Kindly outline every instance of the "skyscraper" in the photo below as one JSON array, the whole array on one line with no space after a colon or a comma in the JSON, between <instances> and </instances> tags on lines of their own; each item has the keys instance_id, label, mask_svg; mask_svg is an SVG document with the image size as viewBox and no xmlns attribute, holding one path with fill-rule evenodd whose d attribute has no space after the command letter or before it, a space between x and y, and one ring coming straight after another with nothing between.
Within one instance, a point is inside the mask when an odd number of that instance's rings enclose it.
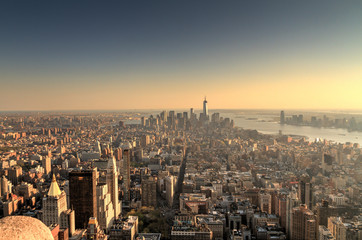
<instances>
[{"instance_id":1,"label":"skyscraper","mask_svg":"<svg viewBox=\"0 0 362 240\"><path fill-rule=\"evenodd\" d=\"M57 183L54 175L48 192L47 197L43 198L43 208L44 212L43 217L43 221L48 227L52 224L59 224L60 222L60 218L61 212L66 211L67 209L66 195L64 191L62 192L59 187Z\"/></svg>"},{"instance_id":2,"label":"skyscraper","mask_svg":"<svg viewBox=\"0 0 362 240\"><path fill-rule=\"evenodd\" d=\"M142 147L146 147L149 143L150 145L150 136L148 135L142 135L140 141L141 148Z\"/></svg>"},{"instance_id":3,"label":"skyscraper","mask_svg":"<svg viewBox=\"0 0 362 240\"><path fill-rule=\"evenodd\" d=\"M44 172L45 174L49 174L51 171L51 161L50 157L46 156L42 161L42 167L44 168Z\"/></svg>"},{"instance_id":4,"label":"skyscraper","mask_svg":"<svg viewBox=\"0 0 362 240\"><path fill-rule=\"evenodd\" d=\"M299 198L301 201L301 203L306 204L310 210L312 207L312 183L310 183L310 180L308 176L303 176L299 183Z\"/></svg>"},{"instance_id":5,"label":"skyscraper","mask_svg":"<svg viewBox=\"0 0 362 240\"><path fill-rule=\"evenodd\" d=\"M347 228L343 222L341 217L329 217L328 220L328 228L331 232L333 236L334 236L336 240L342 240L351 239L347 237L346 236ZM360 239L359 237L358 239Z\"/></svg>"},{"instance_id":6,"label":"skyscraper","mask_svg":"<svg viewBox=\"0 0 362 240\"><path fill-rule=\"evenodd\" d=\"M280 124L284 124L285 122L285 116L284 111L281 111L280 116Z\"/></svg>"},{"instance_id":7,"label":"skyscraper","mask_svg":"<svg viewBox=\"0 0 362 240\"><path fill-rule=\"evenodd\" d=\"M169 206L172 207L173 203L173 201L175 189L174 190L175 186L176 180L174 176L167 176L165 179L166 196L166 200Z\"/></svg>"},{"instance_id":8,"label":"skyscraper","mask_svg":"<svg viewBox=\"0 0 362 240\"><path fill-rule=\"evenodd\" d=\"M317 238L317 229L316 218L312 211L308 209L307 205L303 204L298 207L294 208L292 212L292 230L291 239L296 240L316 240Z\"/></svg>"},{"instance_id":9,"label":"skyscraper","mask_svg":"<svg viewBox=\"0 0 362 240\"><path fill-rule=\"evenodd\" d=\"M124 149L123 152L123 166L121 170L122 172L123 181L124 185L124 199L127 201L131 200L130 199L129 191L130 187L130 169L131 153L131 149Z\"/></svg>"},{"instance_id":10,"label":"skyscraper","mask_svg":"<svg viewBox=\"0 0 362 240\"><path fill-rule=\"evenodd\" d=\"M206 96L203 102L203 115L205 118L206 120L208 117L208 110Z\"/></svg>"},{"instance_id":11,"label":"skyscraper","mask_svg":"<svg viewBox=\"0 0 362 240\"><path fill-rule=\"evenodd\" d=\"M8 185L9 185L8 181L5 176L6 175L3 175L0 181L0 186L1 184L0 191L0 197L9 192L9 188Z\"/></svg>"},{"instance_id":12,"label":"skyscraper","mask_svg":"<svg viewBox=\"0 0 362 240\"><path fill-rule=\"evenodd\" d=\"M15 186L20 182L22 174L22 168L19 166L13 166L12 168L8 169L8 177L12 184Z\"/></svg>"},{"instance_id":13,"label":"skyscraper","mask_svg":"<svg viewBox=\"0 0 362 240\"><path fill-rule=\"evenodd\" d=\"M259 197L258 195L259 202L259 206L261 211L271 214L272 200L272 198L270 194L265 192L259 192Z\"/></svg>"},{"instance_id":14,"label":"skyscraper","mask_svg":"<svg viewBox=\"0 0 362 240\"><path fill-rule=\"evenodd\" d=\"M121 212L121 208L119 203L118 184L118 175L115 158L112 153L112 156L108 159L106 179L108 187L108 191L111 195L111 200L113 204L114 212L114 218L117 219Z\"/></svg>"},{"instance_id":15,"label":"skyscraper","mask_svg":"<svg viewBox=\"0 0 362 240\"><path fill-rule=\"evenodd\" d=\"M188 113L187 112L183 112L183 116L185 123L188 119Z\"/></svg>"},{"instance_id":16,"label":"skyscraper","mask_svg":"<svg viewBox=\"0 0 362 240\"><path fill-rule=\"evenodd\" d=\"M86 228L88 221L90 217L97 217L97 201L96 197L97 167L92 169L82 170L74 170L69 173L69 186L70 202L70 206L75 212L75 228Z\"/></svg>"},{"instance_id":17,"label":"skyscraper","mask_svg":"<svg viewBox=\"0 0 362 240\"><path fill-rule=\"evenodd\" d=\"M156 190L157 186L157 181L154 177L148 176L149 177L144 177L142 180L141 188L142 190L142 206L153 206L153 207L157 205L157 194Z\"/></svg>"},{"instance_id":18,"label":"skyscraper","mask_svg":"<svg viewBox=\"0 0 362 240\"><path fill-rule=\"evenodd\" d=\"M105 183L101 183L97 185L97 219L101 228L105 230L110 228L114 221L114 210L111 195L108 190L109 186Z\"/></svg>"},{"instance_id":19,"label":"skyscraper","mask_svg":"<svg viewBox=\"0 0 362 240\"><path fill-rule=\"evenodd\" d=\"M292 228L292 215L293 209L299 205L300 205L300 201L297 196L297 192L293 190L292 193L291 191L287 197L286 208L286 232L289 239L291 238L293 229Z\"/></svg>"}]
</instances>

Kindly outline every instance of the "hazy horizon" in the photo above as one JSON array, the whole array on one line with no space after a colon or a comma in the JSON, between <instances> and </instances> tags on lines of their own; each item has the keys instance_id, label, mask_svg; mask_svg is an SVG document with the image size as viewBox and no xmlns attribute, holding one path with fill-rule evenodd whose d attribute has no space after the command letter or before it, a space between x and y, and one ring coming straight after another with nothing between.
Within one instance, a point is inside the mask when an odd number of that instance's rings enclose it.
<instances>
[{"instance_id":1,"label":"hazy horizon","mask_svg":"<svg viewBox=\"0 0 362 240\"><path fill-rule=\"evenodd\" d=\"M65 113L68 112L122 112L126 111L133 112L143 111L141 112L160 111L188 111L192 108L196 112L202 112L202 108L197 108L190 107L190 108L166 108L144 109L139 108L137 109L65 109L43 110L0 110L0 113L11 112L61 112ZM295 112L299 111L300 112L309 112L324 113L322 112L331 113L335 113L358 114L362 114L362 109L273 109L251 108L209 108L209 112L222 111L256 111L275 112L286 111Z\"/></svg>"},{"instance_id":2,"label":"hazy horizon","mask_svg":"<svg viewBox=\"0 0 362 240\"><path fill-rule=\"evenodd\" d=\"M21 1L0 2L0 26L2 30L0 41L0 111L41 111L139 109L174 109L201 108L203 95L210 100L209 108L220 109L362 109L362 67L362 1L307 1L299 2L281 1L249 2L189 1L175 2L161 1L103 2L91 1L33 2Z\"/></svg>"}]
</instances>

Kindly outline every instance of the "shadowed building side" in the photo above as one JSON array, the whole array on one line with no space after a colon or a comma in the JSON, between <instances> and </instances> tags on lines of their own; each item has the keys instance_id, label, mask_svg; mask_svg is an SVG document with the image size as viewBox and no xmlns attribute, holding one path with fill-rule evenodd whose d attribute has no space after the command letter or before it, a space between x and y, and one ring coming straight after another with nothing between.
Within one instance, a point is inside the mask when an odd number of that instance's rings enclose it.
<instances>
[{"instance_id":1,"label":"shadowed building side","mask_svg":"<svg viewBox=\"0 0 362 240\"><path fill-rule=\"evenodd\" d=\"M92 169L71 171L69 174L69 182L70 202L70 206L75 212L75 226L77 229L82 228L86 228L90 217L97 217L97 195L96 197L97 168Z\"/></svg>"}]
</instances>

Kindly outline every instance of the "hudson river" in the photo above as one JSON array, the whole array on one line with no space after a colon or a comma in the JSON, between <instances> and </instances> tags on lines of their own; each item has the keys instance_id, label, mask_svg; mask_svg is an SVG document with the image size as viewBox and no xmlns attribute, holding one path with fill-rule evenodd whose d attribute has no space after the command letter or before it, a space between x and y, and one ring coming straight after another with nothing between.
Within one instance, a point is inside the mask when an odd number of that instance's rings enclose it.
<instances>
[{"instance_id":1,"label":"hudson river","mask_svg":"<svg viewBox=\"0 0 362 240\"><path fill-rule=\"evenodd\" d=\"M298 135L307 137L309 141L314 141L316 139L323 139L330 140L341 143L351 142L354 143L359 143L362 147L362 132L349 132L345 129L333 128L318 128L306 126L282 125L275 121L276 115L259 115L244 113L246 114L234 113L229 113L225 111L220 115L224 117L229 117L234 120L235 126L240 127L244 129L249 129L256 130L259 132L267 134L278 134L281 129L283 134Z\"/></svg>"},{"instance_id":2,"label":"hudson river","mask_svg":"<svg viewBox=\"0 0 362 240\"><path fill-rule=\"evenodd\" d=\"M331 140L335 142L342 143L350 142L353 143L359 143L362 147L362 132L349 132L345 129L333 128L318 128L306 126L284 125L279 125L279 111L235 110L209 110L210 119L213 112L219 112L221 117L228 117L234 120L236 126L245 129L257 130L258 132L266 134L278 134L281 129L283 134L306 136L308 141L313 141L316 139L322 139ZM160 110L155 110L140 112L139 116L149 117L152 113L154 117L162 111ZM349 117L352 117L352 115L361 117L362 113L343 113ZM130 121L126 121L126 123L140 124L140 120L132 120ZM323 113L310 113L304 112L304 114L325 114ZM185 109L186 110L174 110L177 112L190 111ZM328 114L336 115L342 113L337 113L329 112ZM196 110L195 112L198 116L201 110Z\"/></svg>"}]
</instances>

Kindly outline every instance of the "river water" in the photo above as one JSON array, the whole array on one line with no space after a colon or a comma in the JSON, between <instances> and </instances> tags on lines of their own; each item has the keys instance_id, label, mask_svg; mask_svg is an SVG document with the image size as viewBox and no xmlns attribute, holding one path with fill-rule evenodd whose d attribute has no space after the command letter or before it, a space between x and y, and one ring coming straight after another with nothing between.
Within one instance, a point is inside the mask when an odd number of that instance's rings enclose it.
<instances>
[{"instance_id":1,"label":"river water","mask_svg":"<svg viewBox=\"0 0 362 240\"><path fill-rule=\"evenodd\" d=\"M306 126L284 125L279 124L279 111L273 111L235 110L210 110L209 115L215 112L219 112L221 117L228 117L234 120L235 126L245 129L257 130L259 132L266 134L278 134L281 130L283 134L305 136L309 141L313 141L317 139L323 140L324 139L333 141L339 143L344 143L348 142L355 143L359 143L362 147L362 132L349 132L345 129L333 128L319 128ZM154 111L140 112L140 116L150 117L148 116L152 113L154 117L162 111L156 110ZM125 122L128 124L132 123L135 124L139 124L140 120L130 120ZM201 111L196 109L195 113L198 115ZM182 112L180 109L175 112ZM327 113L331 115L335 113Z\"/></svg>"},{"instance_id":2,"label":"river water","mask_svg":"<svg viewBox=\"0 0 362 240\"><path fill-rule=\"evenodd\" d=\"M340 143L344 143L348 142L355 143L359 143L362 147L362 132L349 132L345 129L333 128L319 128L307 126L283 125L279 124L279 122L275 121L276 115L266 115L244 114L229 113L225 113L220 116L229 117L234 120L235 126L240 127L244 129L251 129L266 134L278 134L281 130L283 134L298 135L307 137L309 141L313 141L317 139L324 139L329 140Z\"/></svg>"}]
</instances>

